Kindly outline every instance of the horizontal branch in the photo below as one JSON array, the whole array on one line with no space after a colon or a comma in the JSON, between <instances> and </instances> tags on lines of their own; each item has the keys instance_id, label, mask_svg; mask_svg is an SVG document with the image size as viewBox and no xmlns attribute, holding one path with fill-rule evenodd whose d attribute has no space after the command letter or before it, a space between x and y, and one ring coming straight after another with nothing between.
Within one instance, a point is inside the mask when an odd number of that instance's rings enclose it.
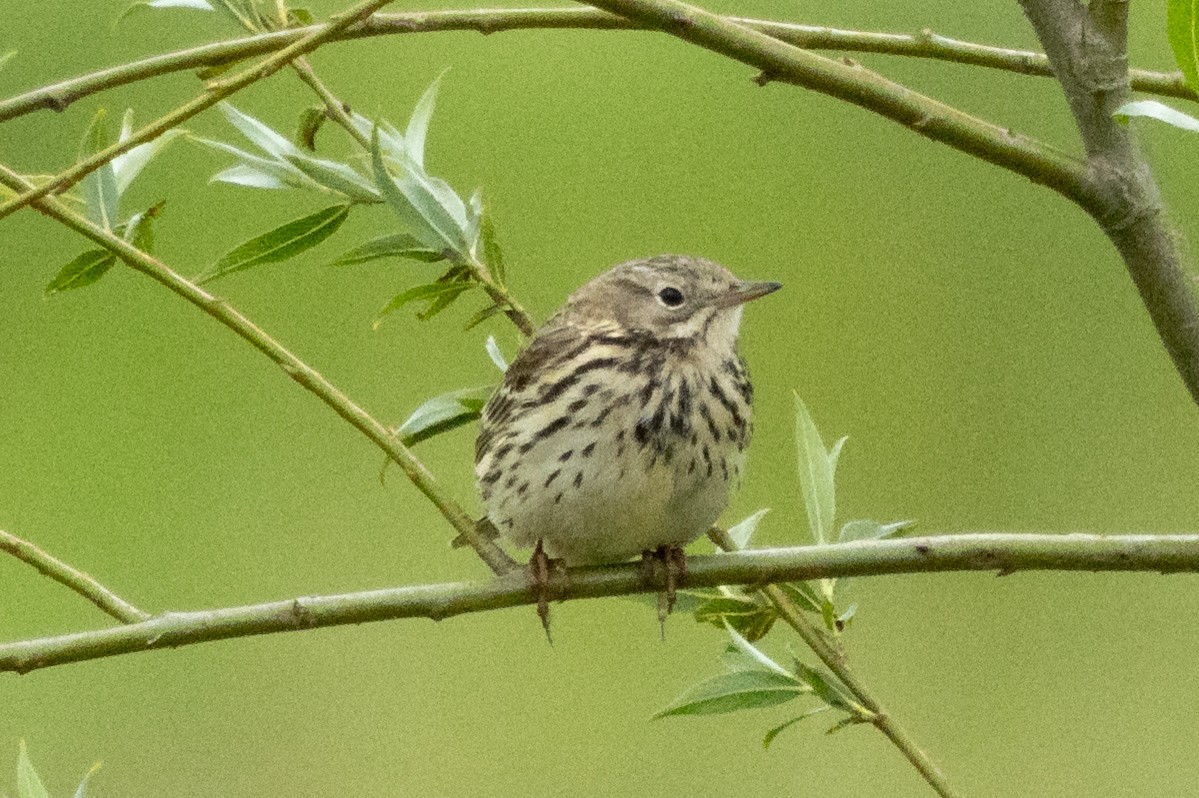
<instances>
[{"instance_id":1,"label":"horizontal branch","mask_svg":"<svg viewBox=\"0 0 1199 798\"><path fill-rule=\"evenodd\" d=\"M846 30L733 16L733 20L804 49L873 53L939 60L1035 76L1053 76L1046 55L1037 52L990 46L942 36L927 29L914 34ZM223 41L146 58L44 86L0 102L0 123L37 110L63 110L78 99L112 88L171 73L221 65L281 49L324 26L310 26ZM542 29L655 30L652 26L644 25L592 8L524 8L432 11L374 15L361 25L335 35L331 42L412 33L472 31L488 34L501 31ZM1199 100L1181 74L1134 69L1130 71L1134 90L1190 100Z\"/></svg>"},{"instance_id":2,"label":"horizontal branch","mask_svg":"<svg viewBox=\"0 0 1199 798\"><path fill-rule=\"evenodd\" d=\"M688 588L733 585L759 586L770 583L818 578L960 571L995 571L1002 575L1028 570L1199 572L1199 535L1127 535L1117 536L990 533L857 542L845 544L758 550L689 558L685 583ZM156 649L172 648L231 638L403 618L445 619L453 616L535 603L536 598L524 572L513 572L484 583L456 583L406 587L336 595L297 598L262 604L192 612L171 612L131 625L0 645L0 671L27 672L46 667ZM573 568L550 588L557 599L578 599L656 592L662 585L647 583L639 564Z\"/></svg>"},{"instance_id":3,"label":"horizontal branch","mask_svg":"<svg viewBox=\"0 0 1199 798\"><path fill-rule=\"evenodd\" d=\"M0 551L6 552L32 566L42 574L67 587L92 603L105 613L124 623L134 623L151 618L150 614L125 601L85 572L79 570L50 554L34 544L8 532L0 529Z\"/></svg>"}]
</instances>

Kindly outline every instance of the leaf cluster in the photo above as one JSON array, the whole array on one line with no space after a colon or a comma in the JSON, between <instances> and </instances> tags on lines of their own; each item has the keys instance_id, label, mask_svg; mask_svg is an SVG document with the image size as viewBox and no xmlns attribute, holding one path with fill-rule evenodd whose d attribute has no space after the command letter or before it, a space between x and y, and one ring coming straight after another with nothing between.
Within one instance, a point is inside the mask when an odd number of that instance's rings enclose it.
<instances>
[{"instance_id":1,"label":"leaf cluster","mask_svg":"<svg viewBox=\"0 0 1199 798\"><path fill-rule=\"evenodd\" d=\"M20 740L16 770L17 798L49 798L49 793L42 780L29 758L25 740ZM88 782L93 773L101 767L97 762L87 772L73 793L73 798L86 798Z\"/></svg>"}]
</instances>

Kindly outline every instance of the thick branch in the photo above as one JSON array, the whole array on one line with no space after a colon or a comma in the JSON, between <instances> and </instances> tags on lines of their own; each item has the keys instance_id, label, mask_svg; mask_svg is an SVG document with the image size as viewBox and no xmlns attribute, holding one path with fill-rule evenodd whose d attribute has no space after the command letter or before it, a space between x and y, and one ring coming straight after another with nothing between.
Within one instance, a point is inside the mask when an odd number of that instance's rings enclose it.
<instances>
[{"instance_id":1,"label":"thick branch","mask_svg":"<svg viewBox=\"0 0 1199 798\"><path fill-rule=\"evenodd\" d=\"M874 53L931 59L1038 76L1053 76L1046 57L1041 53L984 45L943 36L927 30L914 34L859 31L736 17L730 19L802 48ZM224 64L278 50L324 26L309 26L209 44L152 57L73 78L0 101L0 122L39 110L62 110L79 99L105 90L170 73ZM360 25L338 33L330 41L343 41L368 37L444 31L475 31L485 33L530 29L655 30L654 26L645 25L592 8L528 8L432 11L374 15ZM1132 85L1139 91L1192 100L1199 99L1180 74L1132 70Z\"/></svg>"},{"instance_id":2,"label":"thick branch","mask_svg":"<svg viewBox=\"0 0 1199 798\"><path fill-rule=\"evenodd\" d=\"M341 31L369 16L392 0L369 0L337 16L327 24L292 43L270 57L226 79L210 84L206 92L132 134L127 138L85 159L69 169L57 175L41 187L28 189L15 198L0 205L0 219L42 197L66 191L84 177L118 156L145 142L152 140L240 90L273 74L293 59L313 51Z\"/></svg>"},{"instance_id":3,"label":"thick branch","mask_svg":"<svg viewBox=\"0 0 1199 798\"><path fill-rule=\"evenodd\" d=\"M1119 251L1169 355L1194 401L1199 404L1199 311L1177 237L1165 220L1158 187L1128 128L1116 122L1111 114L1130 97L1127 64L1127 0L1092 0L1088 8L1075 0L1020 0L1047 54L1072 112L1085 147L1093 197L1083 204Z\"/></svg>"},{"instance_id":4,"label":"thick branch","mask_svg":"<svg viewBox=\"0 0 1199 798\"><path fill-rule=\"evenodd\" d=\"M32 566L44 575L65 586L83 597L110 616L124 623L135 623L149 619L150 614L127 602L89 575L60 560L32 543L0 529L0 550L8 553Z\"/></svg>"},{"instance_id":5,"label":"thick branch","mask_svg":"<svg viewBox=\"0 0 1199 798\"><path fill-rule=\"evenodd\" d=\"M835 577L958 571L994 571L1002 575L1027 570L1199 572L1199 535L1159 536L1144 535L1104 536L1085 534L1053 535L996 533L929 537L762 550L689 558L685 585L696 588L738 584L757 586L775 582ZM138 624L0 645L0 671L26 672L45 667L155 649L170 648L230 638L402 618L444 619L452 616L536 603L532 588L523 572L514 572L485 583L459 583L406 587L330 596L309 597L208 611L167 613ZM571 569L557 592L564 600L656 592L661 586L644 582L643 569L636 564Z\"/></svg>"},{"instance_id":6,"label":"thick branch","mask_svg":"<svg viewBox=\"0 0 1199 798\"><path fill-rule=\"evenodd\" d=\"M438 509L495 573L504 573L515 565L499 547L476 529L474 521L444 490L416 457L380 423L313 368L302 361L267 333L220 298L182 277L153 257L68 209L56 200L41 199L34 201L34 207L117 255L131 267L157 281L230 329L279 366L286 374L315 395L373 442L398 464L411 481ZM0 184L18 191L29 187L28 182L0 163Z\"/></svg>"}]
</instances>

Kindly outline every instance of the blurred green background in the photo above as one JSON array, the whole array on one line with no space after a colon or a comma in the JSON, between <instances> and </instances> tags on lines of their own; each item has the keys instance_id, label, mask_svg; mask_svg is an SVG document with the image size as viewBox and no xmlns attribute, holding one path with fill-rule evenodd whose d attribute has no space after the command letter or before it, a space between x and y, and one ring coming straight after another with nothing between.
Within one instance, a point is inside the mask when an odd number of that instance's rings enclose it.
<instances>
[{"instance_id":1,"label":"blurred green background","mask_svg":"<svg viewBox=\"0 0 1199 798\"><path fill-rule=\"evenodd\" d=\"M1114 251L1086 216L1052 193L844 104L787 85L754 86L752 70L658 33L542 32L401 36L328 47L312 58L318 72L361 112L402 122L427 83L448 66L428 146L430 167L464 192L484 185L511 266L514 291L542 319L590 275L627 258L677 250L712 257L746 278L783 280L787 289L748 311L742 341L757 384L757 433L746 485L725 521L771 506L756 542L783 546L807 540L794 467L790 389L800 390L827 437L850 435L838 475L841 517L916 518L923 532L1008 531L1195 532L1199 421ZM66 795L95 759L105 763L92 785L95 796L781 794L921 797L932 793L880 734L858 727L827 738L824 720L790 730L763 753L761 733L790 716L792 707L708 718L648 720L687 686L720 671L721 634L677 615L663 644L649 607L616 599L555 607L555 647L546 646L532 609L251 638L0 677L0 791L10 790L18 738L25 738L54 795ZM38 542L149 610L192 609L374 587L487 577L472 553L448 549L449 528L394 468L381 488L379 451L233 335L149 280L119 269L92 288L43 300L42 287L85 242L27 211L3 223L0 310L0 527ZM967 796L1190 794L1199 776L1198 594L1193 576L980 574L857 579L858 619L847 641L852 664ZM226 278L218 291L383 420L398 422L428 395L494 379L480 344L492 332L511 355L517 338L501 321L461 333L475 305L466 301L428 325L400 313L373 332L369 321L392 294L435 272L399 261L336 270L321 265L335 254L394 226L382 208L355 214L334 239L301 260ZM231 35L215 15L184 11L145 13L111 27L124 2L6 0L0 51L20 51L0 75L3 95L133 58ZM267 193L205 183L228 159L178 142L133 187L130 206L168 200L158 231L163 260L194 275L241 240L324 204L294 192ZM1078 152L1077 138L1052 81L870 55L865 64L979 114ZM920 30L1013 46L1036 46L1016 3L816 2L793 7L746 0L717 10L862 29ZM0 158L26 173L68 166L93 110L134 108L143 122L194 95L199 84L186 72L86 99L59 116L45 111L0 126ZM103 627L105 617L21 563L0 558L0 640ZM1184 236L1196 233L1195 137L1138 124ZM430 469L473 509L472 434L462 430L419 448ZM287 71L235 98L238 106L290 131L308 91ZM1169 68L1162 0L1133 4L1133 63ZM210 137L237 138L213 111L187 126ZM349 148L331 127L321 141L339 155Z\"/></svg>"}]
</instances>

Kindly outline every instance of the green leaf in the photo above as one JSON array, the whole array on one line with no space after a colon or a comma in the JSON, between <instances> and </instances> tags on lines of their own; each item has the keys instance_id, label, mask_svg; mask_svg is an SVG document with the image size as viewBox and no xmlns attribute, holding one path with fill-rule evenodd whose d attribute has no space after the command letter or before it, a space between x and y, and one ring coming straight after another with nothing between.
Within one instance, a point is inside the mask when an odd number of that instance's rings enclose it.
<instances>
[{"instance_id":1,"label":"green leaf","mask_svg":"<svg viewBox=\"0 0 1199 798\"><path fill-rule=\"evenodd\" d=\"M403 137L406 153L418 169L424 170L424 153L428 128L432 113L434 109L441 80L446 70L445 70L430 84L416 104Z\"/></svg>"},{"instance_id":2,"label":"green leaf","mask_svg":"<svg viewBox=\"0 0 1199 798\"><path fill-rule=\"evenodd\" d=\"M484 307L474 314L468 321L463 330L470 330L487 319L492 317L507 310L508 304L496 304L492 303Z\"/></svg>"},{"instance_id":3,"label":"green leaf","mask_svg":"<svg viewBox=\"0 0 1199 798\"><path fill-rule=\"evenodd\" d=\"M0 54L0 69L2 69L17 55L17 51L10 51Z\"/></svg>"},{"instance_id":4,"label":"green leaf","mask_svg":"<svg viewBox=\"0 0 1199 798\"><path fill-rule=\"evenodd\" d=\"M315 157L301 153L283 155L284 160L324 187L344 195L350 199L360 202L382 202L382 197L374 185L348 165Z\"/></svg>"},{"instance_id":5,"label":"green leaf","mask_svg":"<svg viewBox=\"0 0 1199 798\"><path fill-rule=\"evenodd\" d=\"M798 679L812 688L814 694L830 706L856 715L862 710L844 691L839 685L834 676L826 671L808 666L798 660L795 662Z\"/></svg>"},{"instance_id":6,"label":"green leaf","mask_svg":"<svg viewBox=\"0 0 1199 798\"><path fill-rule=\"evenodd\" d=\"M1148 117L1187 131L1199 132L1199 119L1159 102L1151 100L1140 100L1126 103L1116 110L1112 116L1121 123L1127 123L1130 117Z\"/></svg>"},{"instance_id":7,"label":"green leaf","mask_svg":"<svg viewBox=\"0 0 1199 798\"><path fill-rule=\"evenodd\" d=\"M322 106L311 106L304 109L301 113L294 140L301 147L309 151L316 152L316 135L327 119L326 109Z\"/></svg>"},{"instance_id":8,"label":"green leaf","mask_svg":"<svg viewBox=\"0 0 1199 798\"><path fill-rule=\"evenodd\" d=\"M725 627L737 649L746 656L765 669L790 678L791 676L784 668L769 657L738 632L726 622Z\"/></svg>"},{"instance_id":9,"label":"green leaf","mask_svg":"<svg viewBox=\"0 0 1199 798\"><path fill-rule=\"evenodd\" d=\"M131 15L150 9L165 8L185 8L198 10L213 11L213 7L205 0L138 0L129 5L115 20L114 25L118 25Z\"/></svg>"},{"instance_id":10,"label":"green leaf","mask_svg":"<svg viewBox=\"0 0 1199 798\"><path fill-rule=\"evenodd\" d=\"M53 280L47 286L44 292L47 296L86 286L99 280L116 262L116 256L107 250L87 250L61 268Z\"/></svg>"},{"instance_id":11,"label":"green leaf","mask_svg":"<svg viewBox=\"0 0 1199 798\"><path fill-rule=\"evenodd\" d=\"M18 798L50 798L47 791L29 758L25 741L22 739L19 744L17 767L17 790Z\"/></svg>"},{"instance_id":12,"label":"green leaf","mask_svg":"<svg viewBox=\"0 0 1199 798\"><path fill-rule=\"evenodd\" d=\"M481 233L480 238L483 249L483 259L493 280L502 288L506 287L507 281L506 267L502 251L497 241L493 218L489 209L485 207L481 217Z\"/></svg>"},{"instance_id":13,"label":"green leaf","mask_svg":"<svg viewBox=\"0 0 1199 798\"><path fill-rule=\"evenodd\" d=\"M243 164L238 164L220 171L212 177L209 182L220 182L252 188L267 189L285 189L289 185L273 175L251 166Z\"/></svg>"},{"instance_id":14,"label":"green leaf","mask_svg":"<svg viewBox=\"0 0 1199 798\"><path fill-rule=\"evenodd\" d=\"M337 266L358 264L378 259L394 257L407 258L424 262L435 262L446 259L442 252L429 249L413 236L407 233L385 235L367 242L344 253L329 265Z\"/></svg>"},{"instance_id":15,"label":"green leaf","mask_svg":"<svg viewBox=\"0 0 1199 798\"><path fill-rule=\"evenodd\" d=\"M251 154L224 142L191 136L191 140L204 146L231 154L238 159L241 163L214 176L209 182L228 182L255 187L282 187L273 185L265 186L243 178L246 172L237 169L240 167L271 176L280 183L293 187L328 192L324 187L310 178L293 165L284 161L278 161Z\"/></svg>"},{"instance_id":16,"label":"green leaf","mask_svg":"<svg viewBox=\"0 0 1199 798\"><path fill-rule=\"evenodd\" d=\"M1199 19L1197 19L1197 0L1167 0L1167 32L1168 40L1176 62L1184 77L1188 86L1194 89L1199 89Z\"/></svg>"},{"instance_id":17,"label":"green leaf","mask_svg":"<svg viewBox=\"0 0 1199 798\"><path fill-rule=\"evenodd\" d=\"M381 137L380 130L376 125L372 134L371 158L376 185L402 222L430 249L447 250L457 255L457 260L464 261L469 257L469 247L464 237L466 222L464 205L446 183L429 176L409 160L400 164L403 171L401 177L393 177L385 164L380 146Z\"/></svg>"},{"instance_id":18,"label":"green leaf","mask_svg":"<svg viewBox=\"0 0 1199 798\"><path fill-rule=\"evenodd\" d=\"M430 306L439 299L445 296L450 296L451 300L470 287L469 283L455 282L437 282L413 287L398 294L381 310L373 325L376 330L381 324L385 316L411 303L421 301L428 301ZM429 317L422 314L422 320Z\"/></svg>"},{"instance_id":19,"label":"green leaf","mask_svg":"<svg viewBox=\"0 0 1199 798\"><path fill-rule=\"evenodd\" d=\"M749 516L726 531L738 551L746 548L761 519L769 512L769 508L764 508Z\"/></svg>"},{"instance_id":20,"label":"green leaf","mask_svg":"<svg viewBox=\"0 0 1199 798\"><path fill-rule=\"evenodd\" d=\"M866 717L854 715L849 715L836 723L826 731L826 735L832 735L850 726L871 722L871 717Z\"/></svg>"},{"instance_id":21,"label":"green leaf","mask_svg":"<svg viewBox=\"0 0 1199 798\"><path fill-rule=\"evenodd\" d=\"M113 163L109 161L80 180L80 191L85 200L87 217L90 221L110 232L119 222L119 203L120 195ZM93 118L84 136L80 151L80 159L89 157L107 148L110 142L108 137L105 109L100 109Z\"/></svg>"},{"instance_id":22,"label":"green leaf","mask_svg":"<svg viewBox=\"0 0 1199 798\"><path fill-rule=\"evenodd\" d=\"M228 18L240 26L252 31L258 31L264 29L264 22L253 3L253 0L209 0L217 9L225 13Z\"/></svg>"},{"instance_id":23,"label":"green leaf","mask_svg":"<svg viewBox=\"0 0 1199 798\"><path fill-rule=\"evenodd\" d=\"M768 749L773 741L781 732L805 719L817 714L828 711L831 709L826 705L814 708L768 731L763 739L763 748Z\"/></svg>"},{"instance_id":24,"label":"green leaf","mask_svg":"<svg viewBox=\"0 0 1199 798\"><path fill-rule=\"evenodd\" d=\"M506 373L509 364L500 349L494 336L488 336L484 344L486 352L491 360L502 373Z\"/></svg>"},{"instance_id":25,"label":"green leaf","mask_svg":"<svg viewBox=\"0 0 1199 798\"><path fill-rule=\"evenodd\" d=\"M166 202L160 201L146 210L135 214L117 229L124 240L141 250L148 253L152 253L154 249L154 243L153 222L160 214Z\"/></svg>"},{"instance_id":26,"label":"green leaf","mask_svg":"<svg viewBox=\"0 0 1199 798\"><path fill-rule=\"evenodd\" d=\"M127 152L114 158L111 162L116 179L118 195L123 195L131 183L151 160L164 150L172 141L187 134L183 129L170 129L151 141L136 146ZM132 109L128 109L124 115L118 141L123 142L133 135Z\"/></svg>"},{"instance_id":27,"label":"green leaf","mask_svg":"<svg viewBox=\"0 0 1199 798\"><path fill-rule=\"evenodd\" d=\"M839 532L837 540L842 543L860 540L874 540L887 538L901 534L915 525L915 521L902 521L885 524L871 520L858 519L846 522Z\"/></svg>"},{"instance_id":28,"label":"green leaf","mask_svg":"<svg viewBox=\"0 0 1199 798\"><path fill-rule=\"evenodd\" d=\"M430 399L420 405L395 431L404 445L409 447L435 436L472 422L478 419L487 400L499 386L489 385L483 387L454 391Z\"/></svg>"},{"instance_id":29,"label":"green leaf","mask_svg":"<svg viewBox=\"0 0 1199 798\"><path fill-rule=\"evenodd\" d=\"M725 673L695 686L676 699L673 703L655 715L655 719L669 716L686 715L717 714L769 706L784 703L809 692L806 686L792 677L762 670Z\"/></svg>"},{"instance_id":30,"label":"green leaf","mask_svg":"<svg viewBox=\"0 0 1199 798\"><path fill-rule=\"evenodd\" d=\"M240 111L229 102L221 102L219 107L229 121L250 141L277 160L282 161L286 155L301 155L299 148L285 136L254 117Z\"/></svg>"},{"instance_id":31,"label":"green leaf","mask_svg":"<svg viewBox=\"0 0 1199 798\"><path fill-rule=\"evenodd\" d=\"M733 596L717 596L704 603L694 611L696 622L709 623L719 628L730 627L750 640L760 640L769 630L777 618L777 613L771 605L760 603L748 597L744 598Z\"/></svg>"},{"instance_id":32,"label":"green leaf","mask_svg":"<svg viewBox=\"0 0 1199 798\"><path fill-rule=\"evenodd\" d=\"M817 543L824 544L830 539L835 514L835 494L834 479L835 457L825 448L811 415L799 395L795 392L796 418L796 433L801 487L812 533ZM840 451L839 443L835 453Z\"/></svg>"},{"instance_id":33,"label":"green leaf","mask_svg":"<svg viewBox=\"0 0 1199 798\"><path fill-rule=\"evenodd\" d=\"M288 23L288 27L305 26L309 26L313 24L314 18L310 10L303 7L287 9Z\"/></svg>"},{"instance_id":34,"label":"green leaf","mask_svg":"<svg viewBox=\"0 0 1199 798\"><path fill-rule=\"evenodd\" d=\"M287 260L311 249L333 234L347 218L351 206L342 204L329 207L307 216L294 220L245 242L224 255L208 273L196 278L196 282L206 282L228 274L262 264Z\"/></svg>"},{"instance_id":35,"label":"green leaf","mask_svg":"<svg viewBox=\"0 0 1199 798\"><path fill-rule=\"evenodd\" d=\"M816 593L811 586L804 582L779 583L779 588L783 590L791 600L807 611L817 613L821 611L822 600Z\"/></svg>"}]
</instances>

